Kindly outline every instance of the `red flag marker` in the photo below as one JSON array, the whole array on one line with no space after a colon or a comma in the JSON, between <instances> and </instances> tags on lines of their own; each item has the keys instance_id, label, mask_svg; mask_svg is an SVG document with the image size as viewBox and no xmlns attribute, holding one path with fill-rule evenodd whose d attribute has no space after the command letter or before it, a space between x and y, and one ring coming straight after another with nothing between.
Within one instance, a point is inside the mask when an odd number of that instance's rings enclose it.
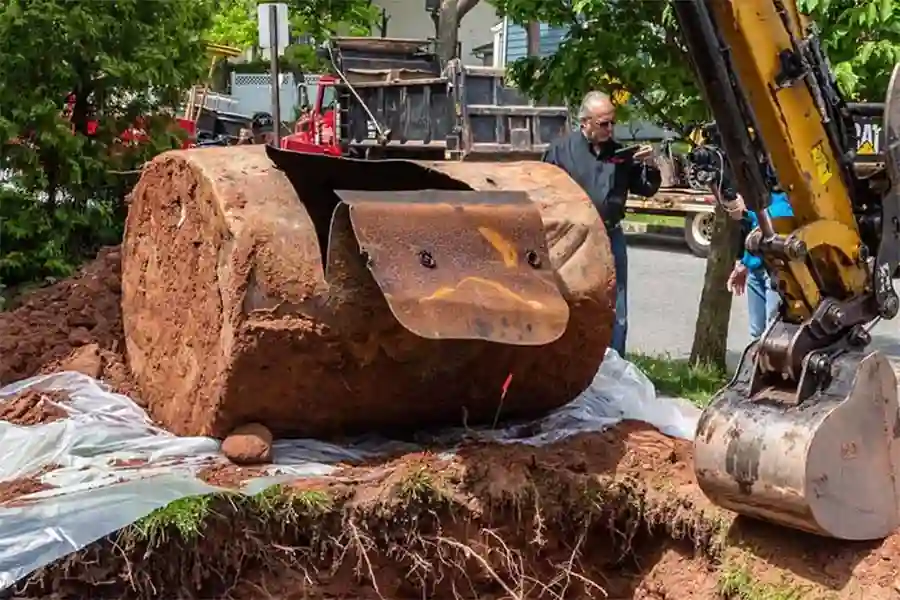
<instances>
[{"instance_id":1,"label":"red flag marker","mask_svg":"<svg viewBox=\"0 0 900 600\"><path fill-rule=\"evenodd\" d=\"M502 387L501 402L507 394L509 386L511 383L513 376L511 372L507 377Z\"/></svg>"}]
</instances>

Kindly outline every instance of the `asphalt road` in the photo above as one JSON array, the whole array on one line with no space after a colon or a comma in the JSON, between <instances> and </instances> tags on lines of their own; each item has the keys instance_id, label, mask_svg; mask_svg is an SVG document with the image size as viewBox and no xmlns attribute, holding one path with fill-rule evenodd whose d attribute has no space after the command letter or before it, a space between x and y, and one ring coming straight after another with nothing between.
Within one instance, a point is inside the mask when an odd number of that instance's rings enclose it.
<instances>
[{"instance_id":1,"label":"asphalt road","mask_svg":"<svg viewBox=\"0 0 900 600\"><path fill-rule=\"evenodd\" d=\"M674 358L687 358L690 353L705 270L705 261L690 254L681 238L639 234L629 234L629 320L628 351L657 355L668 354ZM746 297L734 298L728 340L729 364L734 365L749 341ZM882 321L873 330L873 345L884 351L896 365L900 364L900 318L890 321Z\"/></svg>"}]
</instances>

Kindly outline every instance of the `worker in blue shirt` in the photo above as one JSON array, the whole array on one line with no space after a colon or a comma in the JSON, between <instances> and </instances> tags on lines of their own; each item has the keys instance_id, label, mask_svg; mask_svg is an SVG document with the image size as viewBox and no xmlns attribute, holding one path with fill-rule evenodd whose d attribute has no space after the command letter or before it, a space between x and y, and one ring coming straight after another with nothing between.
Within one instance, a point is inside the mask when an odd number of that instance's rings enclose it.
<instances>
[{"instance_id":1,"label":"worker in blue shirt","mask_svg":"<svg viewBox=\"0 0 900 600\"><path fill-rule=\"evenodd\" d=\"M750 337L755 341L762 335L768 325L776 316L780 302L780 297L764 266L760 257L747 251L743 246L746 236L742 236L742 250L740 257L736 262L728 280L728 289L738 296L747 293L750 328ZM786 194L776 187L770 194L770 203L766 210L771 218L790 217L793 213ZM759 226L757 215L752 211L746 210L743 215L746 233Z\"/></svg>"},{"instance_id":2,"label":"worker in blue shirt","mask_svg":"<svg viewBox=\"0 0 900 600\"><path fill-rule=\"evenodd\" d=\"M744 248L747 235L759 225L757 215L748 210L733 184L730 166L721 151L721 136L715 122L702 126L702 137L695 140L698 144L689 155L691 162L712 175L712 190L731 218L741 221L742 226L739 244L736 248L736 261L727 282L727 289L738 296L747 293L751 337L754 341L760 338L768 325L776 317L780 301L780 297L764 266L760 256L752 254ZM764 176L770 191L770 203L766 210L771 218L792 217L793 213L787 196L778 184L777 175L767 162Z\"/></svg>"}]
</instances>

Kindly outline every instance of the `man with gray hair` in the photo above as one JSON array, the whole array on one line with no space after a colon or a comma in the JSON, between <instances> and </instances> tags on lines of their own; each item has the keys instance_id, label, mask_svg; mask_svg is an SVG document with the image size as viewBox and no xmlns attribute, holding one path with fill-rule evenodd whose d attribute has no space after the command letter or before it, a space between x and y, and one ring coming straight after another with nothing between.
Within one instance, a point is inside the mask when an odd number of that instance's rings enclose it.
<instances>
[{"instance_id":1,"label":"man with gray hair","mask_svg":"<svg viewBox=\"0 0 900 600\"><path fill-rule=\"evenodd\" d=\"M626 345L627 327L627 246L621 223L625 215L626 200L629 193L647 197L655 195L661 184L661 174L658 168L652 165L653 149L650 145L625 147L614 140L615 107L607 94L593 90L584 96L579 113L580 129L555 141L544 155L542 160L562 168L585 192L600 214L607 231L614 260L617 288L614 326L611 347L624 357Z\"/></svg>"}]
</instances>

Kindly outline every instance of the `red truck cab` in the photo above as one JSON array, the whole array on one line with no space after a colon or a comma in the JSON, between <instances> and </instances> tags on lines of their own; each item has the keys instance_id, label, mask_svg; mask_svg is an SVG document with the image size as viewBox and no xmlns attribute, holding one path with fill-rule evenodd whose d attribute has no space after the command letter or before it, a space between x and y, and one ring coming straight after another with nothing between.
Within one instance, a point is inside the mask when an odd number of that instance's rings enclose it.
<instances>
[{"instance_id":1,"label":"red truck cab","mask_svg":"<svg viewBox=\"0 0 900 600\"><path fill-rule=\"evenodd\" d=\"M322 75L318 81L315 100L311 108L305 94L306 87L301 85L301 105L306 107L294 127L294 132L281 140L281 148L293 151L341 156L342 152L336 132L336 114L334 109L336 105L336 84L340 81L336 77L329 75Z\"/></svg>"}]
</instances>

